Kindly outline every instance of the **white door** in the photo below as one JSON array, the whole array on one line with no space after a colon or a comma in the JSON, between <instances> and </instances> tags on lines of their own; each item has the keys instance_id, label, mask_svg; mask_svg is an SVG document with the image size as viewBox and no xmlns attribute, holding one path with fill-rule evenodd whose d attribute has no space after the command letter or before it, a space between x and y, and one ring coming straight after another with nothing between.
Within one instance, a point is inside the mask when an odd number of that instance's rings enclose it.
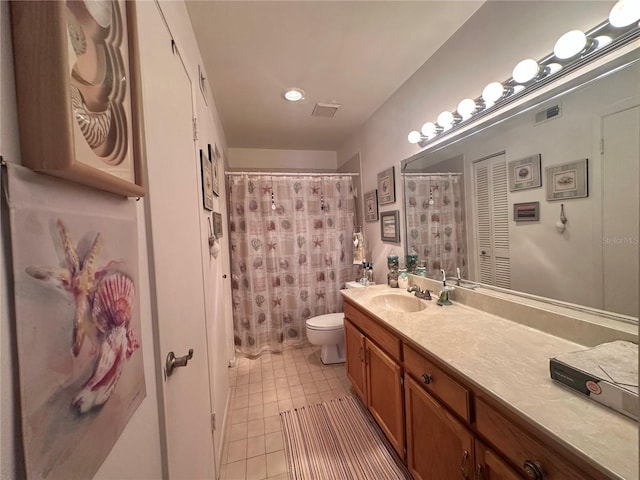
<instances>
[{"instance_id":1,"label":"white door","mask_svg":"<svg viewBox=\"0 0 640 480\"><path fill-rule=\"evenodd\" d=\"M150 266L152 291L154 298L157 360L162 368L169 351L181 358L192 348L193 356L184 367L178 368L169 376L163 378L161 403L164 407L163 425L168 475L170 479L204 479L215 478L214 450L211 430L207 342L200 234L199 178L192 125L193 111L192 85L178 53L173 51L171 38L155 3L141 1L138 5L147 163L147 234L150 238L149 251L152 261Z\"/></svg>"},{"instance_id":2,"label":"white door","mask_svg":"<svg viewBox=\"0 0 640 480\"><path fill-rule=\"evenodd\" d=\"M508 190L506 160L505 153L476 161L473 165L474 181L475 230L476 234L479 282L505 288L510 288L511 282L511 275L509 245L509 223Z\"/></svg>"},{"instance_id":3,"label":"white door","mask_svg":"<svg viewBox=\"0 0 640 480\"><path fill-rule=\"evenodd\" d=\"M603 117L603 195L603 260L604 310L639 317L638 287L639 244L638 235L640 226L638 206L640 197L638 179L640 172L639 164L640 152L640 105Z\"/></svg>"}]
</instances>

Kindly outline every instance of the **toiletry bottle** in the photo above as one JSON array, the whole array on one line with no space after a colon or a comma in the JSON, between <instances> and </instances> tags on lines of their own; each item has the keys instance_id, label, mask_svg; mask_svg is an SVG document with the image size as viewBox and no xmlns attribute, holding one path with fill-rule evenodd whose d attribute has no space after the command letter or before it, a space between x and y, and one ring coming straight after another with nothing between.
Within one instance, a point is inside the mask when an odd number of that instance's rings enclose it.
<instances>
[{"instance_id":1,"label":"toiletry bottle","mask_svg":"<svg viewBox=\"0 0 640 480\"><path fill-rule=\"evenodd\" d=\"M407 271L405 268L401 268L398 272L398 287L403 289L407 289L408 287L408 276Z\"/></svg>"},{"instance_id":2,"label":"toiletry bottle","mask_svg":"<svg viewBox=\"0 0 640 480\"><path fill-rule=\"evenodd\" d=\"M373 271L373 264L369 262L367 272L366 278L367 276L367 284L371 284L372 285L374 284Z\"/></svg>"}]
</instances>

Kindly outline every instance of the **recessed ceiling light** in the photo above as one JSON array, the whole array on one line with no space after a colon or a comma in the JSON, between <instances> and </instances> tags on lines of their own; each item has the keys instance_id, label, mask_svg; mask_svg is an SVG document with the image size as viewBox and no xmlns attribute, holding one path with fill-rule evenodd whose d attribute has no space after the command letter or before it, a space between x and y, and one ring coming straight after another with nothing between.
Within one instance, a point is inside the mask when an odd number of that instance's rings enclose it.
<instances>
[{"instance_id":1,"label":"recessed ceiling light","mask_svg":"<svg viewBox=\"0 0 640 480\"><path fill-rule=\"evenodd\" d=\"M292 102L296 102L301 100L304 99L305 95L304 91L298 88L291 88L284 91L283 91L282 95L285 100Z\"/></svg>"}]
</instances>

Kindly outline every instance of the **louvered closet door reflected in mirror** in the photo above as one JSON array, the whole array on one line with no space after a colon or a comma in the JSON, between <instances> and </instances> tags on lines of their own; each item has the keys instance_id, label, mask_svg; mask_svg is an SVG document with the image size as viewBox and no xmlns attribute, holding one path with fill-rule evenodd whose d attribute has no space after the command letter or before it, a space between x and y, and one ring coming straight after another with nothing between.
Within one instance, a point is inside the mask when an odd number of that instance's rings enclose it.
<instances>
[{"instance_id":1,"label":"louvered closet door reflected in mirror","mask_svg":"<svg viewBox=\"0 0 640 480\"><path fill-rule=\"evenodd\" d=\"M481 283L507 288L511 286L511 272L509 248L509 226L508 189L506 159L504 152L475 161L473 165L474 191L473 201L475 240L477 256L476 261L478 276Z\"/></svg>"}]
</instances>

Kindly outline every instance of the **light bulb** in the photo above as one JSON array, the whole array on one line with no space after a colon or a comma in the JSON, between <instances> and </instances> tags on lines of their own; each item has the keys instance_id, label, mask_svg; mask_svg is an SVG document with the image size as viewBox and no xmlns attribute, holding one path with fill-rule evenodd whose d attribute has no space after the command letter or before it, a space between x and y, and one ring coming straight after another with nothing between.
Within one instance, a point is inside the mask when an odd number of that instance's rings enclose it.
<instances>
[{"instance_id":1,"label":"light bulb","mask_svg":"<svg viewBox=\"0 0 640 480\"><path fill-rule=\"evenodd\" d=\"M536 78L540 70L538 62L532 59L527 59L518 63L515 67L512 73L512 76L515 81L519 83L527 83Z\"/></svg>"},{"instance_id":2,"label":"light bulb","mask_svg":"<svg viewBox=\"0 0 640 480\"><path fill-rule=\"evenodd\" d=\"M573 30L566 33L559 38L554 47L554 53L557 58L562 59L569 59L577 55L584 50L587 43L586 35L581 30Z\"/></svg>"},{"instance_id":3,"label":"light bulb","mask_svg":"<svg viewBox=\"0 0 640 480\"><path fill-rule=\"evenodd\" d=\"M422 126L421 130L422 134L429 138L430 138L436 135L437 131L437 129L436 125L432 122L427 122Z\"/></svg>"},{"instance_id":4,"label":"light bulb","mask_svg":"<svg viewBox=\"0 0 640 480\"><path fill-rule=\"evenodd\" d=\"M598 49L603 47L611 43L612 39L610 36L604 35L602 35L595 38L596 45Z\"/></svg>"},{"instance_id":5,"label":"light bulb","mask_svg":"<svg viewBox=\"0 0 640 480\"><path fill-rule=\"evenodd\" d=\"M474 100L470 98L466 98L459 102L457 108L457 112L461 115L464 120L470 118L477 108L477 106Z\"/></svg>"},{"instance_id":6,"label":"light bulb","mask_svg":"<svg viewBox=\"0 0 640 480\"><path fill-rule=\"evenodd\" d=\"M420 132L413 130L415 131L411 131L408 135L408 139L409 143L414 144L415 144L419 143L422 138L422 136Z\"/></svg>"},{"instance_id":7,"label":"light bulb","mask_svg":"<svg viewBox=\"0 0 640 480\"><path fill-rule=\"evenodd\" d=\"M438 125L440 125L445 130L446 130L452 127L454 121L454 117L452 113L448 111L443 111L438 115L437 120Z\"/></svg>"},{"instance_id":8,"label":"light bulb","mask_svg":"<svg viewBox=\"0 0 640 480\"><path fill-rule=\"evenodd\" d=\"M551 75L556 73L562 69L562 65L558 63L551 63L546 66L546 69L548 69L547 74L547 75Z\"/></svg>"},{"instance_id":9,"label":"light bulb","mask_svg":"<svg viewBox=\"0 0 640 480\"><path fill-rule=\"evenodd\" d=\"M493 104L503 96L504 92L504 88L502 84L498 82L492 82L486 86L483 90L482 95L483 100L489 105Z\"/></svg>"},{"instance_id":10,"label":"light bulb","mask_svg":"<svg viewBox=\"0 0 640 480\"><path fill-rule=\"evenodd\" d=\"M619 0L612 8L609 14L609 23L614 27L619 28L628 26L640 20L640 2L637 0Z\"/></svg>"}]
</instances>

